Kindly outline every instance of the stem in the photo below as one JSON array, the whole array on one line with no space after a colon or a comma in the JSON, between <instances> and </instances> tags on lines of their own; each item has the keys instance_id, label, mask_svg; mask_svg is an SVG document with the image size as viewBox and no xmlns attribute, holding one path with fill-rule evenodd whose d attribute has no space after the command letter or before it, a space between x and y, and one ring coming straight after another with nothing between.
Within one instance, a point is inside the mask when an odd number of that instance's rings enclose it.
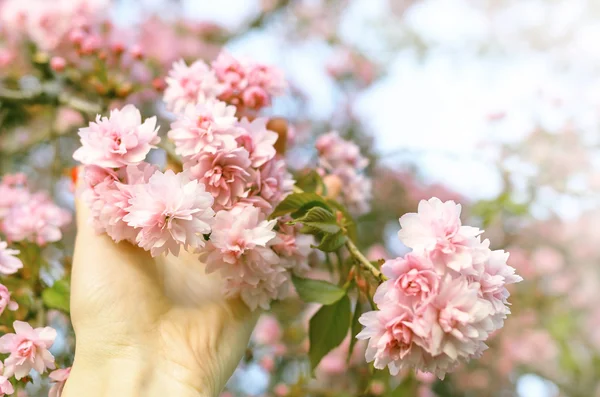
<instances>
[{"instance_id":1,"label":"stem","mask_svg":"<svg viewBox=\"0 0 600 397\"><path fill-rule=\"evenodd\" d=\"M350 239L347 239L346 246L352 255L364 269L372 274L380 283L388 279L383 275L379 269L378 269L367 259Z\"/></svg>"}]
</instances>

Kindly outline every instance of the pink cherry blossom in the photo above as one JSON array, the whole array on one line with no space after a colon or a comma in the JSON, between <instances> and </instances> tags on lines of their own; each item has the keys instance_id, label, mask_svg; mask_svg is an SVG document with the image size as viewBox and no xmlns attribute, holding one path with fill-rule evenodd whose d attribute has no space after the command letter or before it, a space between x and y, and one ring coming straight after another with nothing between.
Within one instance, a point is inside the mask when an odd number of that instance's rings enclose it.
<instances>
[{"instance_id":1,"label":"pink cherry blossom","mask_svg":"<svg viewBox=\"0 0 600 397\"><path fill-rule=\"evenodd\" d=\"M286 224L292 217L279 218L278 225L278 231L276 239L273 243L272 248L280 258L282 266L290 270L297 275L305 275L310 269L308 262L308 257L313 250L312 246L315 244L314 236L298 233L299 226Z\"/></svg>"},{"instance_id":2,"label":"pink cherry blossom","mask_svg":"<svg viewBox=\"0 0 600 397\"><path fill-rule=\"evenodd\" d=\"M211 99L195 105L188 104L175 122L171 124L171 129L168 134L169 138L175 143L176 153L182 156L187 157L199 155L203 152L216 153L220 148L233 149L237 147L235 139L238 134L234 126L237 121L235 116L236 108L225 103Z\"/></svg>"},{"instance_id":3,"label":"pink cherry blossom","mask_svg":"<svg viewBox=\"0 0 600 397\"><path fill-rule=\"evenodd\" d=\"M491 251L490 255L485 262L474 265L477 270L477 275L472 277L480 286L480 295L491 304L494 314L493 318L496 328L500 328L503 324L503 320L510 311L507 305L507 300L510 294L505 286L510 284L517 283L523 280L520 276L515 274L515 269L507 264L509 253L499 250Z\"/></svg>"},{"instance_id":4,"label":"pink cherry blossom","mask_svg":"<svg viewBox=\"0 0 600 397\"><path fill-rule=\"evenodd\" d=\"M369 160L362 155L359 148L354 142L341 138L337 131L332 131L319 137L314 145L319 153L319 161L321 166L327 170L332 171L341 167L349 166L357 171L362 171L368 166Z\"/></svg>"},{"instance_id":5,"label":"pink cherry blossom","mask_svg":"<svg viewBox=\"0 0 600 397\"><path fill-rule=\"evenodd\" d=\"M189 66L182 60L174 63L166 79L167 87L164 94L164 100L168 109L176 113L181 112L189 104L194 105L206 99L213 98L217 96L223 91L223 87L219 83L214 73L205 62L198 60L193 63Z\"/></svg>"},{"instance_id":6,"label":"pink cherry blossom","mask_svg":"<svg viewBox=\"0 0 600 397\"><path fill-rule=\"evenodd\" d=\"M386 261L381 268L383 274L389 279L378 288L374 298L375 302L379 303L386 299L397 300L401 296L413 296L417 298L418 304L427 304L429 300L437 295L440 282L440 277L436 272L434 267L429 258L409 253L403 258L398 258Z\"/></svg>"},{"instance_id":7,"label":"pink cherry blossom","mask_svg":"<svg viewBox=\"0 0 600 397\"><path fill-rule=\"evenodd\" d=\"M58 241L62 238L62 233L61 229L70 223L72 218L69 212L55 205L46 194L42 192L35 193L25 202L20 203L10 209L6 215L0 227L9 241L30 241L39 245L43 245Z\"/></svg>"},{"instance_id":8,"label":"pink cherry blossom","mask_svg":"<svg viewBox=\"0 0 600 397\"><path fill-rule=\"evenodd\" d=\"M96 166L84 166L84 180L86 187L81 196L87 204L91 211L90 220L98 233L105 232L117 242L125 240L134 244L139 231L126 223L123 219L128 213L129 201L132 197L132 185L147 183L150 178L157 170L153 165L143 162L137 165L130 165L116 172Z\"/></svg>"},{"instance_id":9,"label":"pink cherry blossom","mask_svg":"<svg viewBox=\"0 0 600 397\"><path fill-rule=\"evenodd\" d=\"M27 201L31 193L21 184L16 184L9 174L2 179L2 183L0 183L0 220L7 214L12 207L20 203Z\"/></svg>"},{"instance_id":10,"label":"pink cherry blossom","mask_svg":"<svg viewBox=\"0 0 600 397\"><path fill-rule=\"evenodd\" d=\"M228 53L224 51L219 54L219 55L211 64L213 70L219 82L223 85L224 89L220 94L220 99L227 101L235 105L239 105L239 103L232 102L231 99L240 91L244 89L248 86L247 75L247 69L243 64Z\"/></svg>"},{"instance_id":11,"label":"pink cherry blossom","mask_svg":"<svg viewBox=\"0 0 600 397\"><path fill-rule=\"evenodd\" d=\"M254 113L271 104L272 97L283 94L286 88L286 83L281 71L274 67L245 60L239 60L235 58L228 53L223 51L211 65L219 82L223 85L223 89L218 98L236 106L243 112L250 112Z\"/></svg>"},{"instance_id":12,"label":"pink cherry blossom","mask_svg":"<svg viewBox=\"0 0 600 397\"><path fill-rule=\"evenodd\" d=\"M275 219L267 222L259 208L249 206L237 206L228 211L222 210L217 213L209 243L207 244L205 256L207 274L219 270L226 283L226 296L238 296L253 310L259 306L268 310L271 300L282 297L287 293L287 286L289 278L284 268L280 266L280 259L270 246L275 241L276 233L273 229L276 223Z\"/></svg>"},{"instance_id":13,"label":"pink cherry blossom","mask_svg":"<svg viewBox=\"0 0 600 397\"><path fill-rule=\"evenodd\" d=\"M0 397L2 397L6 395L9 395L14 393L14 388L10 382L8 376L6 376L0 375ZM0 360L0 373L4 373L3 372L4 367L2 362Z\"/></svg>"},{"instance_id":14,"label":"pink cherry blossom","mask_svg":"<svg viewBox=\"0 0 600 397\"><path fill-rule=\"evenodd\" d=\"M242 92L241 96L242 102L245 108L254 109L260 109L264 107L269 106L271 102L269 94L264 88L257 86L250 86Z\"/></svg>"},{"instance_id":15,"label":"pink cherry blossom","mask_svg":"<svg viewBox=\"0 0 600 397\"><path fill-rule=\"evenodd\" d=\"M41 374L45 372L47 368L54 369L54 357L48 350L53 344L56 337L56 330L50 327L39 328L33 329L28 323L16 320L13 324L16 334L10 333L0 336L0 353L11 354L4 362L5 365L4 376L10 377L14 375L18 380L28 375L32 368Z\"/></svg>"},{"instance_id":16,"label":"pink cherry blossom","mask_svg":"<svg viewBox=\"0 0 600 397\"><path fill-rule=\"evenodd\" d=\"M252 338L256 343L263 345L271 345L279 342L282 336L283 332L280 323L273 315L263 314L257 323L253 333Z\"/></svg>"},{"instance_id":17,"label":"pink cherry blossom","mask_svg":"<svg viewBox=\"0 0 600 397\"><path fill-rule=\"evenodd\" d=\"M288 172L286 161L279 157L275 157L264 165L254 173L254 182L251 186L251 192L244 201L250 202L259 207L264 209L268 212L283 200L286 196L292 192L295 181L293 180L292 175Z\"/></svg>"},{"instance_id":18,"label":"pink cherry blossom","mask_svg":"<svg viewBox=\"0 0 600 397\"><path fill-rule=\"evenodd\" d=\"M363 174L359 173L353 168L345 166L337 169L332 173L341 179L342 185L341 193L339 201L347 207L351 214L358 216L366 214L370 211L370 202L372 198L372 183L371 179Z\"/></svg>"},{"instance_id":19,"label":"pink cherry blossom","mask_svg":"<svg viewBox=\"0 0 600 397\"><path fill-rule=\"evenodd\" d=\"M190 180L186 173L176 174L169 169L165 173L157 172L152 175L147 184L139 184L132 187L132 196L129 200L130 206L125 210L129 213L122 218L129 226L140 229L135 241L144 249L150 251L153 257L168 251L178 256L181 244L186 249L190 248L195 250L204 246L205 242L202 235L212 232L210 226L215 213L212 209L213 199L206 191L204 185L195 180Z\"/></svg>"},{"instance_id":20,"label":"pink cherry blossom","mask_svg":"<svg viewBox=\"0 0 600 397\"><path fill-rule=\"evenodd\" d=\"M251 181L251 174L249 154L244 148L236 148L232 150L221 150L216 153L203 153L195 160L184 163L184 169L189 170L191 175L206 186L206 190L215 198L215 209L230 208L241 198L246 196L246 185Z\"/></svg>"},{"instance_id":21,"label":"pink cherry blossom","mask_svg":"<svg viewBox=\"0 0 600 397\"><path fill-rule=\"evenodd\" d=\"M15 256L20 253L18 250L10 249L9 250L7 242L0 241L0 274L8 275L13 274L23 267L23 263L20 259Z\"/></svg>"},{"instance_id":22,"label":"pink cherry blossom","mask_svg":"<svg viewBox=\"0 0 600 397\"><path fill-rule=\"evenodd\" d=\"M265 118L258 118L250 122L247 118L243 118L237 125L241 130L240 136L237 138L239 143L243 147L249 152L249 156L252 162L252 166L256 168L261 166L275 157L276 153L274 145L278 138L278 134L273 131L267 129L267 124L268 120Z\"/></svg>"},{"instance_id":23,"label":"pink cherry blossom","mask_svg":"<svg viewBox=\"0 0 600 397\"><path fill-rule=\"evenodd\" d=\"M412 248L415 253L424 253L429 254L434 262L456 271L460 271L472 266L477 251L473 249L480 244L478 237L482 231L474 227L462 226L460 219L461 206L453 201L442 202L436 198L420 201L418 208L418 213L410 213L403 215L400 219L401 229L398 233L399 238L407 247Z\"/></svg>"},{"instance_id":24,"label":"pink cherry blossom","mask_svg":"<svg viewBox=\"0 0 600 397\"><path fill-rule=\"evenodd\" d=\"M71 371L71 367L62 369L58 369L54 371L49 374L49 378L53 381L53 383L49 391L48 397L60 397L62 393L67 380L69 376Z\"/></svg>"},{"instance_id":25,"label":"pink cherry blossom","mask_svg":"<svg viewBox=\"0 0 600 397\"><path fill-rule=\"evenodd\" d=\"M117 168L129 165L134 165L144 160L149 151L155 147L161 141L157 134L156 117L151 117L143 122L139 111L134 105L128 105L121 109L112 110L109 117L102 117L98 115L95 122L91 122L89 126L78 130L82 146L74 152L73 158L83 164L111 168Z\"/></svg>"},{"instance_id":26,"label":"pink cherry blossom","mask_svg":"<svg viewBox=\"0 0 600 397\"><path fill-rule=\"evenodd\" d=\"M387 366L392 375L397 375L402 368L420 364L423 360L423 356L426 352L419 345L426 345L428 341L420 341L421 337L414 332L414 322L417 315L413 309L411 299L404 298L393 303L380 306L378 310L365 313L360 317L359 321L365 328L355 337L368 340L368 344L365 355L367 362L374 361L375 368L383 369Z\"/></svg>"},{"instance_id":27,"label":"pink cherry blossom","mask_svg":"<svg viewBox=\"0 0 600 397\"><path fill-rule=\"evenodd\" d=\"M11 294L7 288L7 287L2 284L0 284L0 316L3 312L7 308L12 311L17 310L18 306L17 302L11 300Z\"/></svg>"}]
</instances>

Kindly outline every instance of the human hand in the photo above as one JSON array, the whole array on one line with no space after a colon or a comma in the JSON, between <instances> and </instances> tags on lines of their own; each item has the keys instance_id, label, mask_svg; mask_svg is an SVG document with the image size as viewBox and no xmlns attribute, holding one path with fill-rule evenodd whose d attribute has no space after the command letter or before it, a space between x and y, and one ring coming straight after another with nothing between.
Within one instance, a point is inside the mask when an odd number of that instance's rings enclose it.
<instances>
[{"instance_id":1,"label":"human hand","mask_svg":"<svg viewBox=\"0 0 600 397\"><path fill-rule=\"evenodd\" d=\"M77 201L77 234L71 282L71 317L76 336L76 350L73 368L63 394L64 397L143 396L212 397L218 395L238 364L243 355L259 313L250 311L240 299L225 299L222 292L222 281L218 274L206 274L197 254L191 254L182 250L178 258L171 255L154 258L140 248L125 242L117 244L107 236L96 234L89 222L89 210L83 202Z\"/></svg>"}]
</instances>

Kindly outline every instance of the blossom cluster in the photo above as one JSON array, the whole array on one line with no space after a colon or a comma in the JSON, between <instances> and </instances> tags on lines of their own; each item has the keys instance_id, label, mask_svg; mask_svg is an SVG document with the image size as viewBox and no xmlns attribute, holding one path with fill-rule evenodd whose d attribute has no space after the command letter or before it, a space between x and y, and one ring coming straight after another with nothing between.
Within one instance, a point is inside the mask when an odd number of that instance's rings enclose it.
<instances>
[{"instance_id":1,"label":"blossom cluster","mask_svg":"<svg viewBox=\"0 0 600 397\"><path fill-rule=\"evenodd\" d=\"M485 342L492 333L503 326L503 321L510 312L507 301L509 295L506 285L522 281L521 277L515 274L515 269L507 264L508 254L501 250L490 251L489 240L481 241L481 229L461 225L460 217L461 207L452 201L443 202L436 198L419 203L418 213L409 213L400 218L399 239L413 251L403 257L386 261L382 267L382 273L389 279L379 286L374 297L378 310L363 314L359 321L366 328L356 337L369 340L366 355L367 362L373 361L376 368L382 369L387 366L392 374L396 374L404 367L414 367L423 371L434 373L441 378L463 361L480 356L487 347Z\"/></svg>"},{"instance_id":2,"label":"blossom cluster","mask_svg":"<svg viewBox=\"0 0 600 397\"><path fill-rule=\"evenodd\" d=\"M175 112L181 112L187 105L202 102L208 99L218 99L236 107L239 114L254 115L263 108L270 105L273 96L280 95L286 90L286 83L281 72L277 69L267 65L247 60L240 60L225 52L221 52L219 56L209 65L202 60L198 60L188 66L183 60L174 63L173 67L166 80L167 85L164 98L168 108Z\"/></svg>"},{"instance_id":3,"label":"blossom cluster","mask_svg":"<svg viewBox=\"0 0 600 397\"><path fill-rule=\"evenodd\" d=\"M365 168L369 165L369 160L362 155L358 146L353 142L343 139L335 130L319 137L316 142L316 147L319 154L319 164L321 172L324 176L338 180L340 187L340 201L355 215L361 215L370 211L370 202L372 195L372 181L364 173Z\"/></svg>"},{"instance_id":4,"label":"blossom cluster","mask_svg":"<svg viewBox=\"0 0 600 397\"><path fill-rule=\"evenodd\" d=\"M52 50L62 43L71 32L87 27L91 22L96 20L102 15L108 4L108 0L62 0L50 2L43 0L34 0L26 2L15 0L6 0L0 7L0 21L7 34L11 35L15 40L25 37L35 43L37 47L43 50Z\"/></svg>"},{"instance_id":5,"label":"blossom cluster","mask_svg":"<svg viewBox=\"0 0 600 397\"><path fill-rule=\"evenodd\" d=\"M227 80L233 86L233 79L220 76L199 61L188 67L181 63L175 63L165 95L175 118L167 135L182 163L182 172L162 171L145 161L146 155L160 143L155 117L143 120L139 111L132 105L113 110L108 117L100 117L79 131L82 146L74 153L74 158L84 164L83 198L91 210L91 221L97 232L107 234L117 242L125 240L141 247L155 256L167 253L178 255L181 247L191 252L198 252L206 263L206 272L219 271L225 280L225 296L239 296L252 309L259 307L268 308L271 300L285 296L290 283L290 271L303 272L312 240L309 236L298 236L296 228L276 220L268 221L267 217L292 189L294 182L283 159L274 148L279 135L268 129L266 118L238 118L240 108L220 100L225 91L213 89ZM270 68L244 64L252 70L260 69L265 80L279 79L279 74L269 75ZM224 63L222 55L217 62Z\"/></svg>"},{"instance_id":6,"label":"blossom cluster","mask_svg":"<svg viewBox=\"0 0 600 397\"><path fill-rule=\"evenodd\" d=\"M58 241L62 238L62 229L71 222L71 213L57 206L45 192L31 192L27 186L27 178L22 174L6 175L0 183L0 231L9 242L23 242L27 241L41 246Z\"/></svg>"}]
</instances>

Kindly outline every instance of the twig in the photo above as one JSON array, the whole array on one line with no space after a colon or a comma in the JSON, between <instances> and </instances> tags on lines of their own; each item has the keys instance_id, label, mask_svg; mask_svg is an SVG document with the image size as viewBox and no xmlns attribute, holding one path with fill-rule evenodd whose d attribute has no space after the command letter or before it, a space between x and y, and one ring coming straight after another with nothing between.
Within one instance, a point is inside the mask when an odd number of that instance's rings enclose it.
<instances>
[{"instance_id":1,"label":"twig","mask_svg":"<svg viewBox=\"0 0 600 397\"><path fill-rule=\"evenodd\" d=\"M380 270L375 267L362 253L356 246L351 239L347 239L346 246L352 255L364 269L372 274L378 281L382 282L388 279L382 274Z\"/></svg>"}]
</instances>

